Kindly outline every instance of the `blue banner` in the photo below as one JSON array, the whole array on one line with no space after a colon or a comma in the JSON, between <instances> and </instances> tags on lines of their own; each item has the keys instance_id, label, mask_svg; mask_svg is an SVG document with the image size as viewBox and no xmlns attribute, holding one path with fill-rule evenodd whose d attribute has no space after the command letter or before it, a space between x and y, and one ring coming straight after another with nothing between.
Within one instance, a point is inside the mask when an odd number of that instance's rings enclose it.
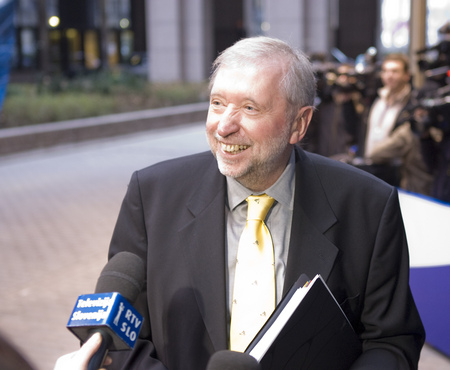
<instances>
[{"instance_id":1,"label":"blue banner","mask_svg":"<svg viewBox=\"0 0 450 370\"><path fill-rule=\"evenodd\" d=\"M11 60L13 53L15 37L14 20L15 0L0 0L0 112L2 109L4 100L9 79L9 75Z\"/></svg>"},{"instance_id":2,"label":"blue banner","mask_svg":"<svg viewBox=\"0 0 450 370\"><path fill-rule=\"evenodd\" d=\"M450 204L438 201L432 198L400 190L399 197L409 248L411 269L410 274L410 286L426 332L426 342L450 357L450 296L449 292L450 276Z\"/></svg>"}]
</instances>

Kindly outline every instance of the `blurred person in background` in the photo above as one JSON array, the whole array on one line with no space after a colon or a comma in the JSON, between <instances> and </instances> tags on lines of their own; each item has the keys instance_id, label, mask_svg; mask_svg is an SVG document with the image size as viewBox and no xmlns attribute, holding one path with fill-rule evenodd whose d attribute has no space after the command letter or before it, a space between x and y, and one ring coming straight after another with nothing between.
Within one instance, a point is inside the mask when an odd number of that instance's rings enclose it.
<instances>
[{"instance_id":1,"label":"blurred person in background","mask_svg":"<svg viewBox=\"0 0 450 370\"><path fill-rule=\"evenodd\" d=\"M353 146L358 145L360 134L360 117L364 110L364 92L365 86L358 77L353 66L349 64L342 64L337 69L337 74L332 93L333 101L336 107L334 118L340 128L342 135L341 140L336 136L335 140L342 143L341 151L335 153L351 151Z\"/></svg>"},{"instance_id":2,"label":"blurred person in background","mask_svg":"<svg viewBox=\"0 0 450 370\"><path fill-rule=\"evenodd\" d=\"M421 137L422 154L429 169L433 174L434 178L431 195L437 199L450 203L450 20L440 28L438 32L440 43L416 52L420 57L418 64L426 79L424 85L418 90L414 92L414 109L411 110L414 124ZM431 57L426 55L430 53Z\"/></svg>"},{"instance_id":3,"label":"blurred person in background","mask_svg":"<svg viewBox=\"0 0 450 370\"><path fill-rule=\"evenodd\" d=\"M347 158L343 160L350 160L354 164L384 180L390 184L406 190L427 195L430 194L433 177L424 160L421 149L420 135L411 123L411 116L410 112L412 87L410 82L411 78L408 57L400 53L386 55L382 63L380 75L383 86L378 91L378 95L368 110L364 146L358 149L358 153L362 155L362 159ZM351 121L353 117L348 115L348 111L344 111L347 120ZM335 159L343 159L342 156Z\"/></svg>"},{"instance_id":4,"label":"blurred person in background","mask_svg":"<svg viewBox=\"0 0 450 370\"><path fill-rule=\"evenodd\" d=\"M421 107L417 107L414 111L414 118L418 124L424 128L421 139L422 153L429 170L433 173L434 179L431 191L431 196L442 201L450 203L450 104L447 103L446 105L432 110Z\"/></svg>"},{"instance_id":5,"label":"blurred person in background","mask_svg":"<svg viewBox=\"0 0 450 370\"><path fill-rule=\"evenodd\" d=\"M339 65L325 61L325 57L313 55L312 59L317 82L317 88L316 107L312 122L302 143L303 149L328 157L347 151L358 142L359 122L358 114L362 113L363 105L361 101L364 88L363 83L355 72L354 66L349 63L343 63ZM348 110L348 114L342 114L343 110Z\"/></svg>"}]
</instances>

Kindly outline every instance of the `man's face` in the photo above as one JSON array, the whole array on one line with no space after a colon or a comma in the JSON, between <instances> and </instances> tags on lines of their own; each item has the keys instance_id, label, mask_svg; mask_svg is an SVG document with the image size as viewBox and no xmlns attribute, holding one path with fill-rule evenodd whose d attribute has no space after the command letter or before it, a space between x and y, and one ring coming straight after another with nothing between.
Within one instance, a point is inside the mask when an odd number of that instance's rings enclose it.
<instances>
[{"instance_id":1,"label":"man's face","mask_svg":"<svg viewBox=\"0 0 450 370\"><path fill-rule=\"evenodd\" d=\"M295 134L291 134L291 126L286 119L286 112L287 104L279 88L279 83L282 76L281 69L274 64L266 67L249 66L241 68L234 68L222 67L218 72L211 91L209 108L206 126L207 137L211 150L217 159L220 172L225 175L232 177L248 188L254 191L262 191L271 186L278 178L284 170L291 152L292 144L296 142Z\"/></svg>"},{"instance_id":2,"label":"man's face","mask_svg":"<svg viewBox=\"0 0 450 370\"><path fill-rule=\"evenodd\" d=\"M397 92L401 90L409 81L410 77L409 73L404 69L404 64L400 61L387 61L383 63L381 73L381 77L383 85L388 88L393 92Z\"/></svg>"}]
</instances>

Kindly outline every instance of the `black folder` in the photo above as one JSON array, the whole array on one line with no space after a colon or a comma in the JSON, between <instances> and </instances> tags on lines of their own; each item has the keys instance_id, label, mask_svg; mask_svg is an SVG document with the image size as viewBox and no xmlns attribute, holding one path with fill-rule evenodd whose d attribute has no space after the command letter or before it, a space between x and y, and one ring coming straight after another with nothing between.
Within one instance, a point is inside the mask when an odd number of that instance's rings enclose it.
<instances>
[{"instance_id":1,"label":"black folder","mask_svg":"<svg viewBox=\"0 0 450 370\"><path fill-rule=\"evenodd\" d=\"M320 275L316 275L314 279L310 280L303 273L269 318L264 326L249 345L245 352L256 358L261 366L262 370L281 370L285 369L306 370L319 370L324 369L343 370L349 368L361 353L361 343L347 318Z\"/></svg>"}]
</instances>

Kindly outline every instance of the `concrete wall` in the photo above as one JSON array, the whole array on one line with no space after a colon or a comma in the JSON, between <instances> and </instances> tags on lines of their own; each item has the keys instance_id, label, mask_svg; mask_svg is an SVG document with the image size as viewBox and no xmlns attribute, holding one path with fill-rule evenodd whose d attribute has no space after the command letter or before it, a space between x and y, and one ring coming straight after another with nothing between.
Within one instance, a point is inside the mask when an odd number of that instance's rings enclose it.
<instances>
[{"instance_id":1,"label":"concrete wall","mask_svg":"<svg viewBox=\"0 0 450 370\"><path fill-rule=\"evenodd\" d=\"M214 57L214 26L213 12L214 0L146 0L147 33L149 60L149 80L156 82L185 81L192 82L206 80L209 74L211 63ZM327 52L330 47L330 5L337 0L261 0L262 17L259 21L267 23L269 28L262 31L252 15L255 6L253 0L243 0L244 10L243 17L246 21L247 35L254 35L258 32L285 40L308 53Z\"/></svg>"},{"instance_id":2,"label":"concrete wall","mask_svg":"<svg viewBox=\"0 0 450 370\"><path fill-rule=\"evenodd\" d=\"M270 27L265 35L276 37L284 40L308 53L325 52L329 49L329 0L265 0L265 8L264 15Z\"/></svg>"},{"instance_id":3,"label":"concrete wall","mask_svg":"<svg viewBox=\"0 0 450 370\"><path fill-rule=\"evenodd\" d=\"M146 0L147 33L149 62L149 80L156 82L185 81L190 82L203 80L207 77L211 56L211 42L210 33L211 21L209 1L201 0Z\"/></svg>"},{"instance_id":4,"label":"concrete wall","mask_svg":"<svg viewBox=\"0 0 450 370\"><path fill-rule=\"evenodd\" d=\"M180 16L180 0L146 0L146 7L147 29L149 71L149 80L154 81L166 82L169 81L176 81L181 79L181 72L180 63L181 59Z\"/></svg>"}]
</instances>

